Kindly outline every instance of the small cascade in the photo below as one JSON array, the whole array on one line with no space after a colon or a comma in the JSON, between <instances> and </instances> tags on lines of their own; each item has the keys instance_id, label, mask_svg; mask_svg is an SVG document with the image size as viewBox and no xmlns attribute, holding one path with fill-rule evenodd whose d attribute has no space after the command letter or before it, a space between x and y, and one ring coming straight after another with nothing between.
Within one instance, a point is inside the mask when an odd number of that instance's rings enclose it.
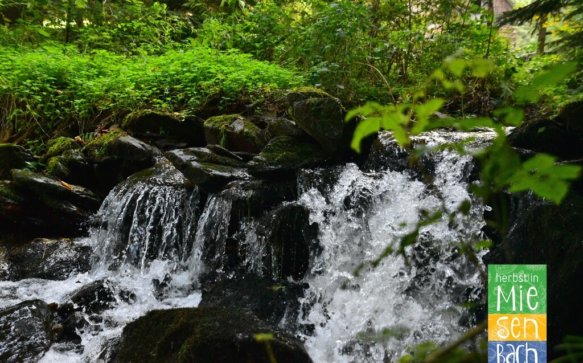
<instances>
[{"instance_id":1,"label":"small cascade","mask_svg":"<svg viewBox=\"0 0 583 363\"><path fill-rule=\"evenodd\" d=\"M99 224L91 232L91 238L97 241L97 255L102 263L124 264L128 263L143 269L154 259L164 259L182 263L191 256L196 227L200 196L197 187L189 187L186 179L167 162L162 162L153 169L147 171L146 175L138 174L131 177L113 189L104 201L100 209L94 218Z\"/></svg>"},{"instance_id":2,"label":"small cascade","mask_svg":"<svg viewBox=\"0 0 583 363\"><path fill-rule=\"evenodd\" d=\"M418 343L431 340L440 343L452 338L472 324L471 317L462 305L466 302L477 301L481 298L481 283L478 271L456 248L456 243L481 236L484 206L467 191L472 167L471 157L458 155L447 150L426 155L424 172L431 174L429 178L413 170L396 170L382 166L366 173L352 163L333 171L326 169L305 172L299 177L300 200L310 211L310 220L319 226L319 241L323 251L312 259L310 272L305 280L310 286L302 303L305 310L299 321L305 326L306 347L315 362L379 362L396 361L411 347ZM465 215L458 213L453 220L445 215L436 223L421 228L417 245L406 249L407 261L400 255L388 255L375 268L369 267L355 275L356 270L363 262L375 260L387 246L397 247L399 240L414 229L422 216L443 210L453 214L464 201L471 201L470 211ZM429 147L443 143L443 134L436 138L426 136L421 141ZM397 153L404 151L392 148Z\"/></svg>"}]
</instances>

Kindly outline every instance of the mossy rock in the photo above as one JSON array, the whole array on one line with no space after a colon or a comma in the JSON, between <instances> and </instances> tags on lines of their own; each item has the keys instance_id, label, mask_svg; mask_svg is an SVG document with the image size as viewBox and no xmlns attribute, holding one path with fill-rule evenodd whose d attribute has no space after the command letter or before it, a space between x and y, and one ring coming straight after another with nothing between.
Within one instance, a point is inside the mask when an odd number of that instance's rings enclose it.
<instances>
[{"instance_id":1,"label":"mossy rock","mask_svg":"<svg viewBox=\"0 0 583 363\"><path fill-rule=\"evenodd\" d=\"M156 148L149 145L131 136L119 129L115 129L97 138L86 145L83 150L83 154L93 170L94 178L91 188L102 194L106 194L117 184L129 176L141 170L151 167L155 164L156 157L160 156L160 151Z\"/></svg>"},{"instance_id":2,"label":"mossy rock","mask_svg":"<svg viewBox=\"0 0 583 363\"><path fill-rule=\"evenodd\" d=\"M83 153L89 160L94 161L99 161L109 157L111 157L112 144L116 142L120 138L128 134L122 129L117 128L112 130L97 137L89 142L83 149Z\"/></svg>"},{"instance_id":3,"label":"mossy rock","mask_svg":"<svg viewBox=\"0 0 583 363\"><path fill-rule=\"evenodd\" d=\"M51 157L47 162L46 173L49 175L65 181L68 183L81 185L86 187L91 185L92 175L92 169L80 149L75 149L66 151L60 155Z\"/></svg>"},{"instance_id":4,"label":"mossy rock","mask_svg":"<svg viewBox=\"0 0 583 363\"><path fill-rule=\"evenodd\" d=\"M270 140L263 150L248 164L251 173L260 176L266 176L272 173L294 171L300 168L316 166L332 158L331 156L318 145L312 142L303 139L286 136L280 136Z\"/></svg>"},{"instance_id":5,"label":"mossy rock","mask_svg":"<svg viewBox=\"0 0 583 363\"><path fill-rule=\"evenodd\" d=\"M13 144L0 144L0 179L9 179L11 174L10 173L11 169L20 169L25 167L27 161L31 159L30 155L25 149L20 146Z\"/></svg>"},{"instance_id":6,"label":"mossy rock","mask_svg":"<svg viewBox=\"0 0 583 363\"><path fill-rule=\"evenodd\" d=\"M71 138L67 137L60 137L53 139L48 142L48 149L44 157L45 161L52 157L60 155L67 151L72 150L80 149L81 147L78 142Z\"/></svg>"},{"instance_id":7,"label":"mossy rock","mask_svg":"<svg viewBox=\"0 0 583 363\"><path fill-rule=\"evenodd\" d=\"M162 148L178 146L182 143L186 146L203 146L205 143L203 124L204 121L194 116L189 116L183 117L179 114L173 113L167 113L150 110L141 110L129 114L124 120L122 124L122 128L135 137L154 144Z\"/></svg>"},{"instance_id":8,"label":"mossy rock","mask_svg":"<svg viewBox=\"0 0 583 363\"><path fill-rule=\"evenodd\" d=\"M246 118L238 114L215 116L207 119L204 123L204 132L206 140L208 144L218 144L232 151L236 151L258 153L262 149L266 142L263 130Z\"/></svg>"},{"instance_id":9,"label":"mossy rock","mask_svg":"<svg viewBox=\"0 0 583 363\"><path fill-rule=\"evenodd\" d=\"M250 178L245 165L241 160L217 154L206 148L189 148L170 151L164 154L172 164L189 180L194 184L200 186L204 189L211 192L219 190L231 181Z\"/></svg>"},{"instance_id":10,"label":"mossy rock","mask_svg":"<svg viewBox=\"0 0 583 363\"><path fill-rule=\"evenodd\" d=\"M299 340L274 330L248 311L219 308L182 308L153 311L129 324L124 328L119 349L113 362L168 362L227 363L244 362L267 363L271 362L269 350L279 363L297 363L312 362Z\"/></svg>"},{"instance_id":11,"label":"mossy rock","mask_svg":"<svg viewBox=\"0 0 583 363\"><path fill-rule=\"evenodd\" d=\"M346 129L344 119L346 112L340 101L336 98L319 91L308 90L304 92L293 92L288 95L288 99L290 106L290 114L292 118L299 127L318 142L326 151L331 152L345 151L348 147L348 129Z\"/></svg>"},{"instance_id":12,"label":"mossy rock","mask_svg":"<svg viewBox=\"0 0 583 363\"><path fill-rule=\"evenodd\" d=\"M305 100L309 98L328 98L332 96L326 92L318 88L306 86L304 87L299 87L292 90L287 94L287 102L291 105L296 102Z\"/></svg>"}]
</instances>

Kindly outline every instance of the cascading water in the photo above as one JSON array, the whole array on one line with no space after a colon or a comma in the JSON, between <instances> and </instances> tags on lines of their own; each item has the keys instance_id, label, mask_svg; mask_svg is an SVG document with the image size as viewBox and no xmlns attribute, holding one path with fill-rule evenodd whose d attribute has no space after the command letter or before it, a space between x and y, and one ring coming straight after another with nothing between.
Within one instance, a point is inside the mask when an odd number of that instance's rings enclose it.
<instances>
[{"instance_id":1,"label":"cascading water","mask_svg":"<svg viewBox=\"0 0 583 363\"><path fill-rule=\"evenodd\" d=\"M276 187L268 182L253 186L254 181L237 182L221 192L205 196L164 160L149 174L133 176L112 190L96 215L89 237L76 242L93 247L95 261L91 272L74 275L63 281L29 279L16 282L0 282L0 308L36 298L49 302L64 303L78 288L103 279L115 292L115 301L96 317L86 313L90 326L78 331L82 342L72 349L70 345L54 344L41 360L47 362L106 361L108 345L119 337L124 326L153 309L197 306L201 299L199 276L205 271L224 273L230 278L240 273L308 283L298 314L286 314L286 318L299 316L296 324L279 324L297 330L292 332L302 337L314 362L377 362L396 361L411 345L428 340L444 342L465 329L473 321L461 303L479 299L481 282L477 271L457 249L455 243L480 236L485 206L468 192L472 158L447 151L433 152L425 161L425 175L393 166L402 149L388 147L390 139L382 137L384 158L376 165L360 168L354 164L318 169L306 169L299 172L296 192L288 193L289 182L275 198L269 195ZM468 214L457 213L453 220L444 215L438 222L421 228L417 245L406 249L407 262L402 256L389 255L374 268L365 268L357 276L353 272L362 262L374 260L389 245L396 246L399 240L413 230L423 216L443 209L452 213L466 200L472 203ZM429 146L467 139L468 135L431 133L417 139L415 143ZM303 214L318 230L302 226ZM492 133L472 133L487 141ZM288 235L290 230L305 235L300 239ZM295 261L287 262L290 252Z\"/></svg>"},{"instance_id":2,"label":"cascading water","mask_svg":"<svg viewBox=\"0 0 583 363\"><path fill-rule=\"evenodd\" d=\"M407 348L424 341L444 342L461 332L468 317L462 303L478 299L481 285L479 271L457 252L454 243L481 236L484 206L468 193L468 172L471 168L471 158L445 151L431 154L429 158L435 169L429 183L413 178L412 173L394 171L384 168L379 171L363 172L353 163L342 167L332 185L320 182L324 179L317 171L305 172L300 179L300 201L311 210L310 220L319 225L319 240L323 250L313 261L310 274L305 278L310 287L303 301L307 313L300 317L301 323L313 327L313 333L305 335L307 350L315 362L381 362L394 361L404 354ZM358 276L353 273L362 262L375 260L388 245L397 248L398 241L414 229L423 213L430 214L444 209L451 214L465 200L472 201L470 212L466 215L457 212L455 224L445 214L439 221L420 229L417 247L407 249L410 265L406 264L402 256L390 255L383 259L378 266L362 271ZM429 135L415 141L431 147L444 140Z\"/></svg>"}]
</instances>

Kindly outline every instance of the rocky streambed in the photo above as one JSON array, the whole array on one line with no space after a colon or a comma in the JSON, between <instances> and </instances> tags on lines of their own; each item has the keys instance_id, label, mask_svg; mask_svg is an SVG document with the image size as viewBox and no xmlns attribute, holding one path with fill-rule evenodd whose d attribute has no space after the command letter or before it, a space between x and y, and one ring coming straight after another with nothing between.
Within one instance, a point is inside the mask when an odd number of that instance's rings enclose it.
<instances>
[{"instance_id":1,"label":"rocky streambed","mask_svg":"<svg viewBox=\"0 0 583 363\"><path fill-rule=\"evenodd\" d=\"M338 100L317 90L307 89L290 92L276 111L258 110L203 119L146 111L135 113L89 142L63 137L55 139L41 158L14 144L0 144L0 361L183 362L393 362L423 341L447 342L483 318L484 290L478 271L456 248L457 240L489 236L501 242L479 255L481 263L506 261L508 251L512 251L514 262L549 263L549 308L549 314L568 314L577 304L565 305L574 295L564 291L581 279L580 187L576 186L561 207L524 195L501 194L498 204L486 205L467 188L478 178L474 159L447 151L434 151L418 159L396 145L389 134L383 133L370 139L365 155L353 155L347 148L352 126L343 122L345 110ZM444 208L453 210L466 201L471 205L467 214L458 216L455 224L445 217L420 231L416 247L407 250L408 260L391 255L373 268L354 274L363 261L374 259L389 245L410 233L424 215ZM471 147L480 148L493 136L488 130L465 133L438 131L415 138L415 144L431 147L450 141L472 138ZM502 208L508 208L511 227L505 239L491 234L484 218ZM571 314L576 318L549 323L550 336L576 332L581 315ZM538 151L545 143L525 144L522 135L536 124L519 129L514 136L520 147ZM568 149L565 161L578 158Z\"/></svg>"}]
</instances>

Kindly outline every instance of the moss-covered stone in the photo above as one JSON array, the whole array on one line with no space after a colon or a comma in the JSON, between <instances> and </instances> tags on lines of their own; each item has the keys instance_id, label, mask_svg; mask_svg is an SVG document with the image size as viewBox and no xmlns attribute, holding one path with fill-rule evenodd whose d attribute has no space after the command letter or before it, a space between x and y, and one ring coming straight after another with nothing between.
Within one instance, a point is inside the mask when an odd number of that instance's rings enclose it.
<instances>
[{"instance_id":1,"label":"moss-covered stone","mask_svg":"<svg viewBox=\"0 0 583 363\"><path fill-rule=\"evenodd\" d=\"M52 157L60 155L67 151L72 150L80 149L82 147L74 139L67 137L59 137L54 139L53 139L48 142L48 149L45 155L45 159L49 159Z\"/></svg>"},{"instance_id":2,"label":"moss-covered stone","mask_svg":"<svg viewBox=\"0 0 583 363\"><path fill-rule=\"evenodd\" d=\"M13 144L0 144L0 179L6 179L10 178L10 173L11 169L19 169L25 167L28 155L25 149L17 145Z\"/></svg>"},{"instance_id":3,"label":"moss-covered stone","mask_svg":"<svg viewBox=\"0 0 583 363\"><path fill-rule=\"evenodd\" d=\"M66 151L60 155L52 157L47 161L46 173L51 176L55 177L70 183L85 186L91 186L92 171L82 152L78 149Z\"/></svg>"},{"instance_id":4,"label":"moss-covered stone","mask_svg":"<svg viewBox=\"0 0 583 363\"><path fill-rule=\"evenodd\" d=\"M292 90L287 94L287 100L290 105L298 101L301 101L310 98L324 98L333 97L326 92L318 88L307 86L299 87Z\"/></svg>"},{"instance_id":5,"label":"moss-covered stone","mask_svg":"<svg viewBox=\"0 0 583 363\"><path fill-rule=\"evenodd\" d=\"M249 179L245 164L238 159L232 158L227 156L219 155L206 148L189 148L169 151L165 155L180 172L189 180L194 184L198 185L209 191L215 191L220 189L225 186L228 182L239 179Z\"/></svg>"},{"instance_id":6,"label":"moss-covered stone","mask_svg":"<svg viewBox=\"0 0 583 363\"><path fill-rule=\"evenodd\" d=\"M204 122L204 131L206 140L208 144L218 144L232 151L237 151L257 153L262 149L266 142L264 132L252 122L239 114L234 114L230 115L224 115L211 117Z\"/></svg>"},{"instance_id":7,"label":"moss-covered stone","mask_svg":"<svg viewBox=\"0 0 583 363\"><path fill-rule=\"evenodd\" d=\"M257 156L248 164L251 172L258 175L262 175L266 173L274 172L295 170L299 168L313 166L317 165L329 159L329 154L322 150L320 146L312 142L297 138L286 136L281 136L271 139L268 143L258 156Z\"/></svg>"},{"instance_id":8,"label":"moss-covered stone","mask_svg":"<svg viewBox=\"0 0 583 363\"><path fill-rule=\"evenodd\" d=\"M85 156L89 159L93 161L99 161L111 156L110 155L112 147L111 145L121 137L128 135L123 129L116 128L97 137L89 142L83 149Z\"/></svg>"},{"instance_id":9,"label":"moss-covered stone","mask_svg":"<svg viewBox=\"0 0 583 363\"><path fill-rule=\"evenodd\" d=\"M149 110L141 110L129 114L124 120L121 127L137 138L150 142L160 147L164 145L174 146L182 142L187 146L204 146L205 140L202 120L196 117L191 116L183 117L179 114L173 113L166 113Z\"/></svg>"},{"instance_id":10,"label":"moss-covered stone","mask_svg":"<svg viewBox=\"0 0 583 363\"><path fill-rule=\"evenodd\" d=\"M291 97L292 100L299 99L296 101L290 101L290 113L293 119L300 128L315 139L326 151L335 152L346 149L348 144L345 129L344 117L346 112L338 99L330 96L319 96L315 97L308 93L305 98L295 97Z\"/></svg>"},{"instance_id":11,"label":"moss-covered stone","mask_svg":"<svg viewBox=\"0 0 583 363\"><path fill-rule=\"evenodd\" d=\"M118 183L134 173L154 165L156 157L160 155L159 150L131 136L119 129L115 129L97 138L86 145L83 150L85 158L92 168L94 175L92 189L105 194Z\"/></svg>"},{"instance_id":12,"label":"moss-covered stone","mask_svg":"<svg viewBox=\"0 0 583 363\"><path fill-rule=\"evenodd\" d=\"M113 362L193 362L202 363L219 362L226 363L245 362L266 363L270 362L270 349L278 363L298 363L311 362L311 360L298 340L270 328L249 311L218 308L183 308L177 309L151 311L145 316L129 324L124 328L120 348Z\"/></svg>"}]
</instances>

